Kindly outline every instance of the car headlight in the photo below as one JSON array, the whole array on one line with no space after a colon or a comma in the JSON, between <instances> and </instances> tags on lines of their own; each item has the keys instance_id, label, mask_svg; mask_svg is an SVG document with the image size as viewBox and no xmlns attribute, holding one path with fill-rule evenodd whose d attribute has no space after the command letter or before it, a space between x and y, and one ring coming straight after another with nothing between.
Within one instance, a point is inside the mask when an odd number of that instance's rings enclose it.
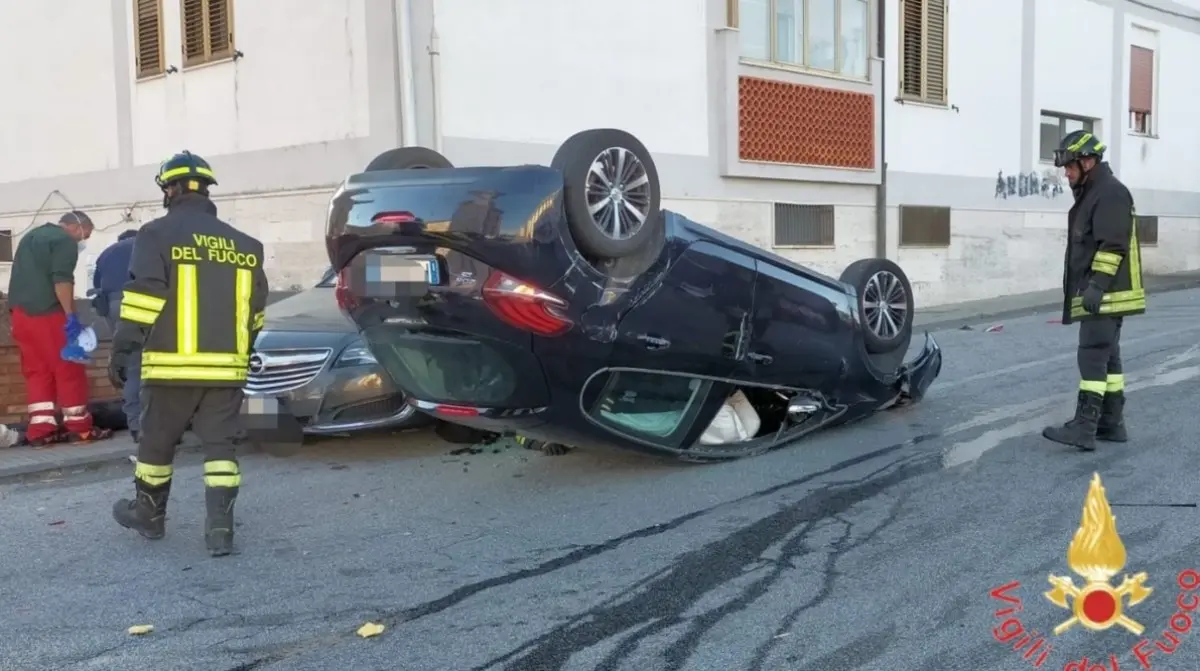
<instances>
[{"instance_id":1,"label":"car headlight","mask_svg":"<svg viewBox=\"0 0 1200 671\"><path fill-rule=\"evenodd\" d=\"M366 345L361 340L356 343L349 346L344 349L336 361L335 365L339 367L345 367L376 364L377 360Z\"/></svg>"}]
</instances>

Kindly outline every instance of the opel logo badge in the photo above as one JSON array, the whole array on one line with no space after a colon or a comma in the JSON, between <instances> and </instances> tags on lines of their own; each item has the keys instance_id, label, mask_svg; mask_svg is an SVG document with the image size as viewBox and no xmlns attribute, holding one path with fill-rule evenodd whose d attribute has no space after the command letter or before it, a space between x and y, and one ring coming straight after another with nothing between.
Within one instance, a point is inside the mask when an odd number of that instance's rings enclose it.
<instances>
[{"instance_id":1,"label":"opel logo badge","mask_svg":"<svg viewBox=\"0 0 1200 671\"><path fill-rule=\"evenodd\" d=\"M249 371L252 373L261 373L264 367L264 361L261 355L257 354L251 356L249 363Z\"/></svg>"}]
</instances>

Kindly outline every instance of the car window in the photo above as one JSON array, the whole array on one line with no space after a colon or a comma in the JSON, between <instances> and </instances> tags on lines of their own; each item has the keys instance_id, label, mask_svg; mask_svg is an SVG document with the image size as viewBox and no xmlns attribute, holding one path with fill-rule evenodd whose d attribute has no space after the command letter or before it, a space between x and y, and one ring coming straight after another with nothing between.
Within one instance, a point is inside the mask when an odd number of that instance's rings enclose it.
<instances>
[{"instance_id":1,"label":"car window","mask_svg":"<svg viewBox=\"0 0 1200 671\"><path fill-rule=\"evenodd\" d=\"M639 371L609 371L593 378L589 386L602 385L601 390L588 412L589 419L616 432L661 446L678 447L693 424L712 385L711 381L683 376Z\"/></svg>"},{"instance_id":2,"label":"car window","mask_svg":"<svg viewBox=\"0 0 1200 671\"><path fill-rule=\"evenodd\" d=\"M325 271L319 281L315 286L315 288L335 288L336 284L336 273L334 273L332 267L328 267Z\"/></svg>"}]
</instances>

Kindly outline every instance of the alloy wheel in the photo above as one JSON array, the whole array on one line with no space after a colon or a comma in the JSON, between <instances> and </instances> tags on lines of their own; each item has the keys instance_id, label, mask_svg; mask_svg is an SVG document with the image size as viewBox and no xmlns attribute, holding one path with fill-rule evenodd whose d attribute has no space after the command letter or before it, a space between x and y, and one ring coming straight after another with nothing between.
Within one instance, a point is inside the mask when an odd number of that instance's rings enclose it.
<instances>
[{"instance_id":1,"label":"alloy wheel","mask_svg":"<svg viewBox=\"0 0 1200 671\"><path fill-rule=\"evenodd\" d=\"M651 195L650 181L645 165L633 152L621 147L611 147L601 152L592 162L587 176L586 193L588 208L593 223L609 238L615 240L626 240L637 234L642 228L650 211Z\"/></svg>"},{"instance_id":2,"label":"alloy wheel","mask_svg":"<svg viewBox=\"0 0 1200 671\"><path fill-rule=\"evenodd\" d=\"M907 302L908 298L906 289L900 279L894 274L888 271L878 271L868 279L863 292L862 301L864 317L868 328L879 338L889 341L894 339L900 335L905 324L908 310Z\"/></svg>"}]
</instances>

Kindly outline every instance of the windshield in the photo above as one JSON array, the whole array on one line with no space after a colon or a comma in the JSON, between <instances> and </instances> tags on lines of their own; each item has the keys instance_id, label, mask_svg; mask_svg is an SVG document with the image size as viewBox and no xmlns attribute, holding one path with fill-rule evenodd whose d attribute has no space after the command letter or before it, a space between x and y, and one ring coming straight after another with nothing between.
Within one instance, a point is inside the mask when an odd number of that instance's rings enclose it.
<instances>
[{"instance_id":1,"label":"windshield","mask_svg":"<svg viewBox=\"0 0 1200 671\"><path fill-rule=\"evenodd\" d=\"M336 284L336 273L334 273L332 267L328 267L324 272L321 279L319 281L315 286L315 288L335 288Z\"/></svg>"}]
</instances>

